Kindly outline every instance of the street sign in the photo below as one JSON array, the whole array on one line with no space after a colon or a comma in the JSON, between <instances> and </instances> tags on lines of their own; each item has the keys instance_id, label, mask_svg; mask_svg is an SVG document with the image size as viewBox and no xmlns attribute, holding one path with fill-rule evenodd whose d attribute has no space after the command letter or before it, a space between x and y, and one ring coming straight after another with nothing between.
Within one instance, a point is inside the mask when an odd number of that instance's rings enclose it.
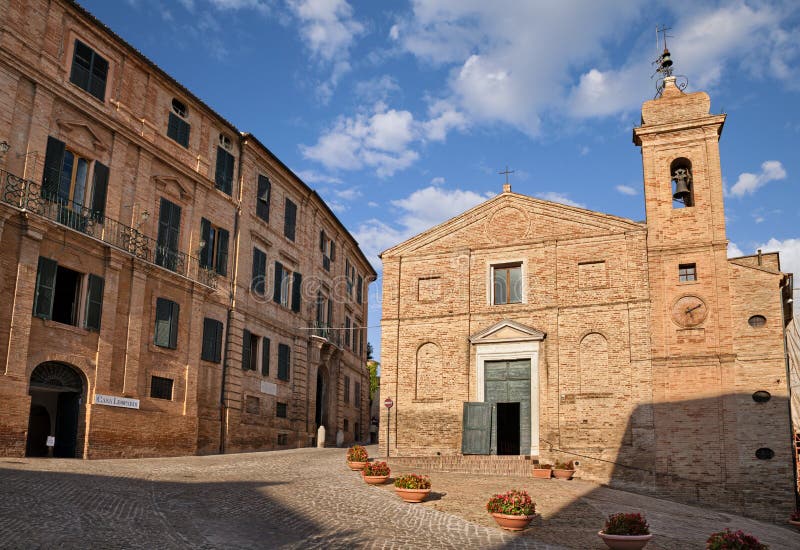
<instances>
[{"instance_id":1,"label":"street sign","mask_svg":"<svg viewBox=\"0 0 800 550\"><path fill-rule=\"evenodd\" d=\"M393 407L393 400L389 397L388 397L384 400L384 404L387 409L389 409Z\"/></svg>"}]
</instances>

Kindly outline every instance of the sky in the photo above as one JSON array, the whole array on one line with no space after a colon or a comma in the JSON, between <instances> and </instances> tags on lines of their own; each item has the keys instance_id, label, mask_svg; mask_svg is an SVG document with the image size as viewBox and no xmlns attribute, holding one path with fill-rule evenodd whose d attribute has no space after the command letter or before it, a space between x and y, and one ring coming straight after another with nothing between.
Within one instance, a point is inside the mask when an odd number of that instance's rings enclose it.
<instances>
[{"instance_id":1,"label":"sky","mask_svg":"<svg viewBox=\"0 0 800 550\"><path fill-rule=\"evenodd\" d=\"M666 26L676 74L688 78L688 91L705 90L711 95L713 113L728 113L720 145L730 256L780 250L783 271L800 272L800 6L795 0L719 2L700 0L521 1L517 0L81 0L84 7L241 130L252 133L328 202L380 273L378 253L501 192L506 165L514 192L643 221L644 215L641 155L631 140L631 129L639 124L641 103L655 96L656 25ZM369 340L380 354L380 278L370 288Z\"/></svg>"}]
</instances>

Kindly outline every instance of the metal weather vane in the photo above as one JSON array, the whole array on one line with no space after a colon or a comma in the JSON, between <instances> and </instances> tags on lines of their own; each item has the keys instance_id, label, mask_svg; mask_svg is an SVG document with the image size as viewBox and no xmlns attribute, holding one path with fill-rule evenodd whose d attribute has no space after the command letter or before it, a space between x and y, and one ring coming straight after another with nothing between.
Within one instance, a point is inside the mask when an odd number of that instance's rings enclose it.
<instances>
[{"instance_id":1,"label":"metal weather vane","mask_svg":"<svg viewBox=\"0 0 800 550\"><path fill-rule=\"evenodd\" d=\"M663 92L666 78L674 77L676 87L682 91L688 86L688 78L683 75L673 75L674 70L673 63L667 44L667 37L674 37L666 32L672 28L664 26L656 26L656 46L657 58L651 63L656 66L655 72L651 75L651 79L657 75L660 75L656 83L656 98L660 97ZM663 40L663 51L660 45Z\"/></svg>"}]
</instances>

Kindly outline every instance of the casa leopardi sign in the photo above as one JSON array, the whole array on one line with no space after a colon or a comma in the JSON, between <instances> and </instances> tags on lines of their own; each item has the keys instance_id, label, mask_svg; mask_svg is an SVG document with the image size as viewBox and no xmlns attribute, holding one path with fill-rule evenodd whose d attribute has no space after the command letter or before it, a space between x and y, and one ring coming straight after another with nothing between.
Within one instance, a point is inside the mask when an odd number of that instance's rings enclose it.
<instances>
[{"instance_id":1,"label":"casa leopardi sign","mask_svg":"<svg viewBox=\"0 0 800 550\"><path fill-rule=\"evenodd\" d=\"M139 409L139 400L137 399L114 396L99 394L95 394L95 398L94 403L96 404L117 407L135 409Z\"/></svg>"}]
</instances>

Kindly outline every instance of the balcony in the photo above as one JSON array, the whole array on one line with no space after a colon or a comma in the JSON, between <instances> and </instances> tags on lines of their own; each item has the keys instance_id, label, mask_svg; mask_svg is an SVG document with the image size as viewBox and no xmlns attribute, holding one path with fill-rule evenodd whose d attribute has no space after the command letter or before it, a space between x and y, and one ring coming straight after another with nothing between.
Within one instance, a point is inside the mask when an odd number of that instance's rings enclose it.
<instances>
[{"instance_id":1,"label":"balcony","mask_svg":"<svg viewBox=\"0 0 800 550\"><path fill-rule=\"evenodd\" d=\"M1 184L0 191L0 201L24 212L29 212L47 219L67 228L103 242L143 261L163 268L211 288L216 288L218 275L215 271L200 267L199 260L187 254L158 244L156 240L141 233L138 229L128 226L74 202L66 201L52 194L44 193L40 184L30 180L26 180L0 169Z\"/></svg>"},{"instance_id":2,"label":"balcony","mask_svg":"<svg viewBox=\"0 0 800 550\"><path fill-rule=\"evenodd\" d=\"M312 334L325 339L328 343L332 344L338 348L342 349L340 331L331 327L326 323L315 321L312 327Z\"/></svg>"}]
</instances>

